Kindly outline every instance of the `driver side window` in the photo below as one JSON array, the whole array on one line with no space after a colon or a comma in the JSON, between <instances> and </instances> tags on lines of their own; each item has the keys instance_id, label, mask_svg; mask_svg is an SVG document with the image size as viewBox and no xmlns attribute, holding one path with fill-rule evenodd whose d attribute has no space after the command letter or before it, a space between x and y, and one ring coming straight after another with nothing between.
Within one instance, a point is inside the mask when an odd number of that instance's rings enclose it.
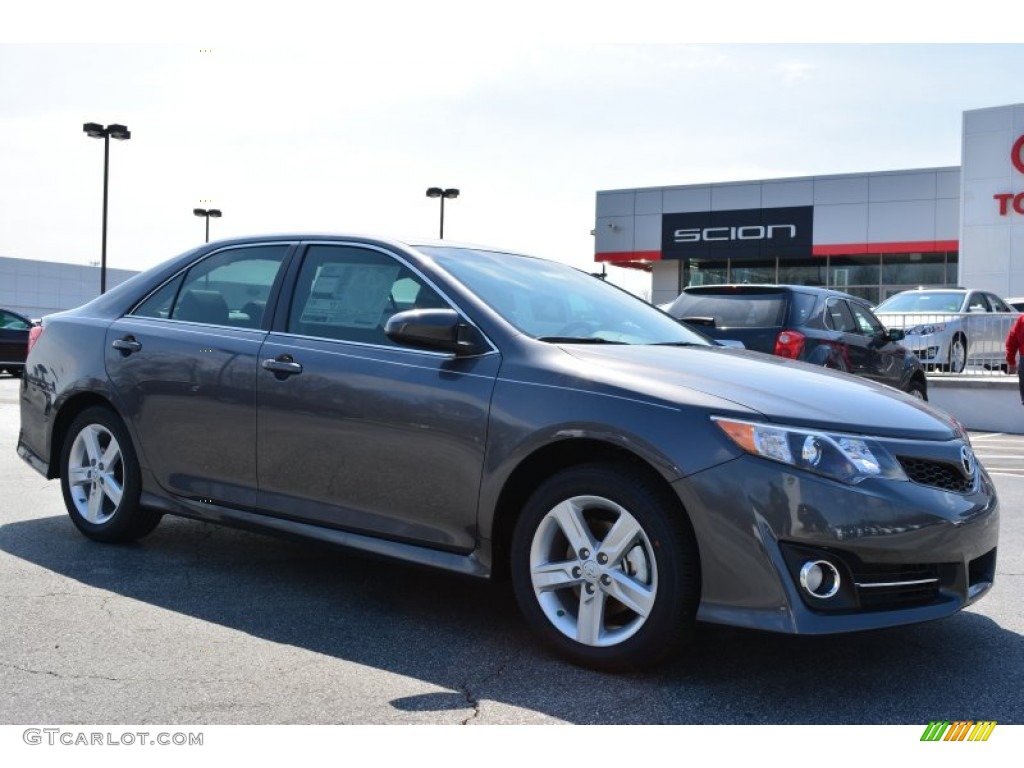
<instances>
[{"instance_id":1,"label":"driver side window","mask_svg":"<svg viewBox=\"0 0 1024 768\"><path fill-rule=\"evenodd\" d=\"M354 246L311 245L305 255L290 306L287 328L288 333L376 345L397 346L384 332L386 323L394 313L411 309L448 308L448 303L418 275L388 254L376 250Z\"/></svg>"}]
</instances>

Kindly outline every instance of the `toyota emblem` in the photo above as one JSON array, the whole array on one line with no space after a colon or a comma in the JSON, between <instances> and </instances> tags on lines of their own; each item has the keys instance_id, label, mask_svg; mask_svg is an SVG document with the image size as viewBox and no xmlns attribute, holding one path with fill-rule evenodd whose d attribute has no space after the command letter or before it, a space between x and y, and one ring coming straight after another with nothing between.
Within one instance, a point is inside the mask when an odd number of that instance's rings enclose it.
<instances>
[{"instance_id":1,"label":"toyota emblem","mask_svg":"<svg viewBox=\"0 0 1024 768\"><path fill-rule=\"evenodd\" d=\"M963 446L961 449L961 462L964 473L967 478L974 478L976 461L973 453L968 446Z\"/></svg>"}]
</instances>

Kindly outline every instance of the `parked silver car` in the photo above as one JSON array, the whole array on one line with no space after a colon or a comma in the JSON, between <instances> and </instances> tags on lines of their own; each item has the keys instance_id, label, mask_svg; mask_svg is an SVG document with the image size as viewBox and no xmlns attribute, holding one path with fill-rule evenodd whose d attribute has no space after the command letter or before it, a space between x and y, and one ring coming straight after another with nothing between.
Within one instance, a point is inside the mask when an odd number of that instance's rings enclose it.
<instances>
[{"instance_id":1,"label":"parked silver car","mask_svg":"<svg viewBox=\"0 0 1024 768\"><path fill-rule=\"evenodd\" d=\"M989 291L951 288L916 289L900 292L875 307L875 314L887 328L902 328L906 334L904 342L926 367L960 373L969 365L999 365L1005 356L1004 341L1011 325L1019 313L1002 299Z\"/></svg>"}]
</instances>

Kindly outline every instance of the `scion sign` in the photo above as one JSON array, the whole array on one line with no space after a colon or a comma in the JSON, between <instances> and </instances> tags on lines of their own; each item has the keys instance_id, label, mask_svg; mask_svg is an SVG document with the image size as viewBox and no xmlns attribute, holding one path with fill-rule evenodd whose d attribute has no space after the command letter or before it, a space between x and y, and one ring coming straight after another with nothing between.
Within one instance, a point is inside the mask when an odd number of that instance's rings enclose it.
<instances>
[{"instance_id":1,"label":"scion sign","mask_svg":"<svg viewBox=\"0 0 1024 768\"><path fill-rule=\"evenodd\" d=\"M813 219L813 206L732 210L669 214L663 216L662 247L663 258L752 259L783 257L798 258L811 256Z\"/></svg>"}]
</instances>

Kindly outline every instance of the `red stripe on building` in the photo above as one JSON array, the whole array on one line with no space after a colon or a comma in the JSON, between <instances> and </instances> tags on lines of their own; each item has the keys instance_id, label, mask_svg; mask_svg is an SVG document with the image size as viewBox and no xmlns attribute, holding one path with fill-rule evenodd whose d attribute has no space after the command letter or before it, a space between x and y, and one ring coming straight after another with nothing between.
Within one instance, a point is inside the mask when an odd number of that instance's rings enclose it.
<instances>
[{"instance_id":1,"label":"red stripe on building","mask_svg":"<svg viewBox=\"0 0 1024 768\"><path fill-rule=\"evenodd\" d=\"M814 245L812 251L814 256L873 255L884 253L924 253L954 251L959 250L959 240L942 240L940 241L916 241Z\"/></svg>"},{"instance_id":2,"label":"red stripe on building","mask_svg":"<svg viewBox=\"0 0 1024 768\"><path fill-rule=\"evenodd\" d=\"M927 241L912 241L813 245L811 254L816 257L829 256L841 256L874 255L884 253L933 253L959 250L959 240L931 240ZM662 251L643 251L613 252L596 253L595 262L649 262L662 260Z\"/></svg>"},{"instance_id":3,"label":"red stripe on building","mask_svg":"<svg viewBox=\"0 0 1024 768\"><path fill-rule=\"evenodd\" d=\"M625 262L648 261L657 261L662 259L662 255L660 251L633 251L629 252L615 252L597 253L595 256L595 261L600 262Z\"/></svg>"}]
</instances>

